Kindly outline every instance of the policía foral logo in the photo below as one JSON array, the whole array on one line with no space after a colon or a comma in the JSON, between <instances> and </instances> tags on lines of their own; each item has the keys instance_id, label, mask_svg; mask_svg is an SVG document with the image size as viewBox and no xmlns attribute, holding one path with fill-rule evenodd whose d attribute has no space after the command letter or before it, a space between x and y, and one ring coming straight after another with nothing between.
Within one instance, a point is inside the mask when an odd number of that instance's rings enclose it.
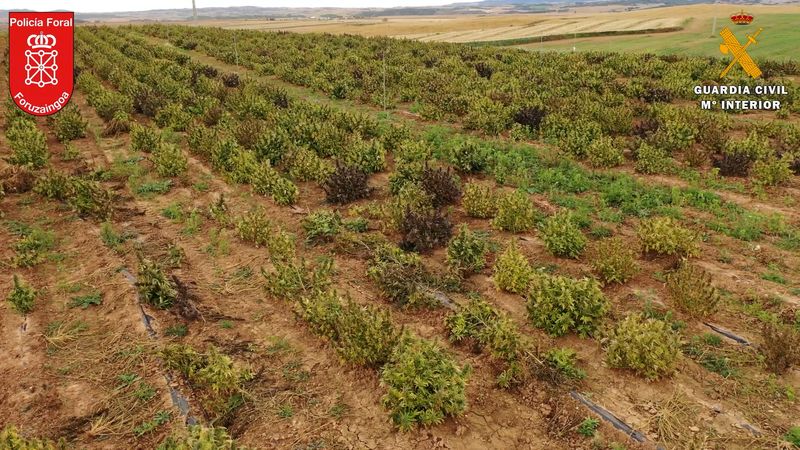
<instances>
[{"instance_id":1,"label":"polic\u00eda foral logo","mask_svg":"<svg viewBox=\"0 0 800 450\"><path fill-rule=\"evenodd\" d=\"M43 116L54 114L63 108L71 98L73 87L74 12L9 12L9 86L12 99L24 111L32 115Z\"/></svg>"}]
</instances>

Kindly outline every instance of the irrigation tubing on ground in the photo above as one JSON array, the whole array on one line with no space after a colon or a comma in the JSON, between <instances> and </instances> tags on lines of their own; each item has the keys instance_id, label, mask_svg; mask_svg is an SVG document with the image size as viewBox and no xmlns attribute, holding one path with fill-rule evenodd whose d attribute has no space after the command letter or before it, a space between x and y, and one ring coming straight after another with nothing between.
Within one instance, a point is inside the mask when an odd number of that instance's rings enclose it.
<instances>
[{"instance_id":1,"label":"irrigation tubing on ground","mask_svg":"<svg viewBox=\"0 0 800 450\"><path fill-rule=\"evenodd\" d=\"M589 409L611 424L615 428L625 433L631 438L639 443L643 443L647 441L646 435L634 429L625 423L609 411L598 405L576 391L571 391L570 396L574 399L585 405ZM661 445L656 445L657 450L666 450Z\"/></svg>"},{"instance_id":2,"label":"irrigation tubing on ground","mask_svg":"<svg viewBox=\"0 0 800 450\"><path fill-rule=\"evenodd\" d=\"M190 409L188 401L173 385L173 377L168 373L164 373L165 378L173 405L179 410L184 417L187 425L196 425L198 420L188 414ZM140 311L142 321L150 338L155 339L156 333L152 326L152 317L146 313L142 304L140 296L137 289L136 293L137 299L137 305ZM130 284L135 287L137 282L136 277L124 267L120 271Z\"/></svg>"},{"instance_id":3,"label":"irrigation tubing on ground","mask_svg":"<svg viewBox=\"0 0 800 450\"><path fill-rule=\"evenodd\" d=\"M748 340L735 334L732 332L708 322L703 323L714 331L724 336L729 338L742 345L746 346L750 346L752 344Z\"/></svg>"}]
</instances>

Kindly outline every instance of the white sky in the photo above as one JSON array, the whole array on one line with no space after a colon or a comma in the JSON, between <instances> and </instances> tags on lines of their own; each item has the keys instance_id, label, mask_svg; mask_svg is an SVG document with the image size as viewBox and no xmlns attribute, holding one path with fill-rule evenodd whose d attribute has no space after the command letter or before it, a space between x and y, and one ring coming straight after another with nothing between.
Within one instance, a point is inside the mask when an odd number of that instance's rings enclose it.
<instances>
[{"instance_id":1,"label":"white sky","mask_svg":"<svg viewBox=\"0 0 800 450\"><path fill-rule=\"evenodd\" d=\"M104 12L127 11L140 11L156 9L191 8L191 0L45 0L3 0L0 4L0 8L9 10L24 9L39 11L60 10L70 10L78 12ZM346 8L367 7L426 6L441 5L453 3L459 0L293 0L196 0L197 7L255 6L266 7L342 7Z\"/></svg>"}]
</instances>

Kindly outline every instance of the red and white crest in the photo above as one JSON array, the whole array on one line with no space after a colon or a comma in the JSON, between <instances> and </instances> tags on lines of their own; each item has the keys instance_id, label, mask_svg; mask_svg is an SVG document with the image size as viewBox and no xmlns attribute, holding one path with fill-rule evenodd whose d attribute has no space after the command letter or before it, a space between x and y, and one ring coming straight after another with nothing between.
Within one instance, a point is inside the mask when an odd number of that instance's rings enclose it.
<instances>
[{"instance_id":1,"label":"red and white crest","mask_svg":"<svg viewBox=\"0 0 800 450\"><path fill-rule=\"evenodd\" d=\"M73 86L74 30L74 12L9 12L9 86L12 99L24 111L33 115L44 116L56 113L66 105L72 94Z\"/></svg>"}]
</instances>

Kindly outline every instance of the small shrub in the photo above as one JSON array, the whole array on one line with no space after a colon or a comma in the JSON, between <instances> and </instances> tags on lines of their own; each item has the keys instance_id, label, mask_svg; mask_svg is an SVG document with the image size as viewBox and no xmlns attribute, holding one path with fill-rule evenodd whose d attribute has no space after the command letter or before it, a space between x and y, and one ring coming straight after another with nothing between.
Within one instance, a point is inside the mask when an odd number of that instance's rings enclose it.
<instances>
[{"instance_id":1,"label":"small shrub","mask_svg":"<svg viewBox=\"0 0 800 450\"><path fill-rule=\"evenodd\" d=\"M102 137L113 137L130 131L131 123L130 116L126 112L118 111L111 121L107 122L101 134Z\"/></svg>"},{"instance_id":2,"label":"small shrub","mask_svg":"<svg viewBox=\"0 0 800 450\"><path fill-rule=\"evenodd\" d=\"M445 320L450 334L450 339L455 342L471 341L480 348L488 348L492 356L504 362L504 370L497 376L497 382L500 387L507 388L522 381L525 375L524 369L526 354L529 350L530 343L525 341L512 320L492 307L488 302L476 296L470 299L469 304Z\"/></svg>"},{"instance_id":3,"label":"small shrub","mask_svg":"<svg viewBox=\"0 0 800 450\"><path fill-rule=\"evenodd\" d=\"M483 269L486 263L486 255L488 251L488 241L484 233L470 231L466 225L462 225L456 235L450 241L447 248L447 262L450 267L459 272L477 272Z\"/></svg>"},{"instance_id":4,"label":"small shrub","mask_svg":"<svg viewBox=\"0 0 800 450\"><path fill-rule=\"evenodd\" d=\"M304 258L297 261L288 259L282 260L273 259L274 272L268 273L262 267L262 274L265 278L267 283L267 291L274 296L281 298L293 299L300 295L307 295L314 292L326 289L331 283L330 277L333 270L333 262L331 258L324 257L318 259L314 264L310 264Z\"/></svg>"},{"instance_id":5,"label":"small shrub","mask_svg":"<svg viewBox=\"0 0 800 450\"><path fill-rule=\"evenodd\" d=\"M516 233L527 231L533 228L535 224L536 211L528 195L521 191L513 191L501 196L497 202L497 212L492 222L493 226L498 229Z\"/></svg>"},{"instance_id":6,"label":"small shrub","mask_svg":"<svg viewBox=\"0 0 800 450\"><path fill-rule=\"evenodd\" d=\"M16 312L24 315L30 313L33 309L35 300L37 293L33 288L29 286L16 275L13 275L13 286L7 300Z\"/></svg>"},{"instance_id":7,"label":"small shrub","mask_svg":"<svg viewBox=\"0 0 800 450\"><path fill-rule=\"evenodd\" d=\"M637 154L637 158L635 168L637 172L645 174L661 174L668 173L672 166L672 160L668 152L661 148L652 146L646 143L642 143L638 149Z\"/></svg>"},{"instance_id":8,"label":"small shrub","mask_svg":"<svg viewBox=\"0 0 800 450\"><path fill-rule=\"evenodd\" d=\"M326 210L320 210L312 213L303 219L302 225L306 233L306 238L307 242L317 244L315 243L329 242L339 233L342 227L342 219L338 212Z\"/></svg>"},{"instance_id":9,"label":"small shrub","mask_svg":"<svg viewBox=\"0 0 800 450\"><path fill-rule=\"evenodd\" d=\"M420 299L419 292L424 282L428 276L419 255L405 252L399 248L391 245L384 245L377 248L367 272L371 279L375 281L384 296L394 303L405 306L416 306L415 301Z\"/></svg>"},{"instance_id":10,"label":"small shrub","mask_svg":"<svg viewBox=\"0 0 800 450\"><path fill-rule=\"evenodd\" d=\"M767 369L776 374L783 374L796 365L800 364L800 331L792 327L777 323L768 323L763 326L762 331L763 345L759 348L764 356Z\"/></svg>"},{"instance_id":11,"label":"small shrub","mask_svg":"<svg viewBox=\"0 0 800 450\"><path fill-rule=\"evenodd\" d=\"M74 105L63 109L52 117L52 125L57 138L61 142L65 142L84 137L87 129L88 123L83 119L79 109Z\"/></svg>"},{"instance_id":12,"label":"small shrub","mask_svg":"<svg viewBox=\"0 0 800 450\"><path fill-rule=\"evenodd\" d=\"M501 255L497 258L494 268L494 283L497 289L514 293L521 294L525 293L529 289L529 285L535 276L535 272L525 256L521 253L516 244L511 243Z\"/></svg>"},{"instance_id":13,"label":"small shrub","mask_svg":"<svg viewBox=\"0 0 800 450\"><path fill-rule=\"evenodd\" d=\"M699 247L697 243L697 233L691 230L681 227L677 221L668 217L653 217L655 218L644 219L641 221L637 230L637 234L641 242L642 250L646 253L651 253L661 255L672 255L690 257L699 255Z\"/></svg>"},{"instance_id":14,"label":"small shrub","mask_svg":"<svg viewBox=\"0 0 800 450\"><path fill-rule=\"evenodd\" d=\"M594 437L597 429L600 423L598 419L592 418L587 418L581 422L577 429L578 433L585 437Z\"/></svg>"},{"instance_id":15,"label":"small shrub","mask_svg":"<svg viewBox=\"0 0 800 450\"><path fill-rule=\"evenodd\" d=\"M446 416L460 415L466 408L465 388L470 371L469 367L459 368L454 360L433 342L420 338L407 336L395 348L388 363L384 367L381 374L381 381L388 391L381 401L390 411L392 420L399 429L405 431L412 429L416 425L428 426L442 423Z\"/></svg>"},{"instance_id":16,"label":"small shrub","mask_svg":"<svg viewBox=\"0 0 800 450\"><path fill-rule=\"evenodd\" d=\"M221 78L224 86L230 88L234 88L239 87L241 83L239 75L235 73L227 73L223 74Z\"/></svg>"},{"instance_id":17,"label":"small shrub","mask_svg":"<svg viewBox=\"0 0 800 450\"><path fill-rule=\"evenodd\" d=\"M650 380L654 380L673 373L680 354L679 338L666 322L654 319L645 319L639 314L632 314L625 319L610 333L606 359L610 367L630 369Z\"/></svg>"},{"instance_id":18,"label":"small shrub","mask_svg":"<svg viewBox=\"0 0 800 450\"><path fill-rule=\"evenodd\" d=\"M47 146L46 135L38 129L35 124L26 120L17 120L6 132L6 136L9 146L14 152L9 160L12 164L29 167L33 169L39 169L45 166L50 156Z\"/></svg>"},{"instance_id":19,"label":"small shrub","mask_svg":"<svg viewBox=\"0 0 800 450\"><path fill-rule=\"evenodd\" d=\"M37 227L33 227L23 234L20 240L14 243L13 247L15 254L13 261L15 267L20 267L27 268L32 267L44 261L50 251L55 245L55 238L54 233L46 231Z\"/></svg>"},{"instance_id":20,"label":"small shrub","mask_svg":"<svg viewBox=\"0 0 800 450\"><path fill-rule=\"evenodd\" d=\"M348 166L338 163L334 171L322 185L323 189L326 194L326 199L329 203L340 204L344 204L363 199L368 198L372 191L368 184L368 175L356 167Z\"/></svg>"},{"instance_id":21,"label":"small shrub","mask_svg":"<svg viewBox=\"0 0 800 450\"><path fill-rule=\"evenodd\" d=\"M667 276L667 288L676 306L681 310L694 317L705 317L715 312L720 299L720 294L711 282L711 276L701 268L684 262L676 271Z\"/></svg>"},{"instance_id":22,"label":"small shrub","mask_svg":"<svg viewBox=\"0 0 800 450\"><path fill-rule=\"evenodd\" d=\"M137 286L140 297L145 303L160 309L166 309L172 306L177 299L178 294L173 284L167 277L159 265L147 259L141 259L139 264Z\"/></svg>"},{"instance_id":23,"label":"small shrub","mask_svg":"<svg viewBox=\"0 0 800 450\"><path fill-rule=\"evenodd\" d=\"M113 210L114 198L113 194L104 188L98 182L81 178L73 178L70 182L70 188L67 201L69 205L73 208L81 215L85 215L92 216L99 219L109 219Z\"/></svg>"},{"instance_id":24,"label":"small shrub","mask_svg":"<svg viewBox=\"0 0 800 450\"><path fill-rule=\"evenodd\" d=\"M451 147L448 157L449 162L459 171L463 173L477 173L482 171L487 167L489 150L475 140L469 139Z\"/></svg>"},{"instance_id":25,"label":"small shrub","mask_svg":"<svg viewBox=\"0 0 800 450\"><path fill-rule=\"evenodd\" d=\"M399 231L402 237L401 246L404 250L425 251L444 245L452 235L452 223L444 212L440 210L426 211L417 212L408 207L399 226Z\"/></svg>"},{"instance_id":26,"label":"small shrub","mask_svg":"<svg viewBox=\"0 0 800 450\"><path fill-rule=\"evenodd\" d=\"M10 450L67 450L68 448L66 441L62 439L57 442L54 442L47 439L33 438L26 437L19 433L14 426L7 426L0 431L0 448Z\"/></svg>"},{"instance_id":27,"label":"small shrub","mask_svg":"<svg viewBox=\"0 0 800 450\"><path fill-rule=\"evenodd\" d=\"M169 143L161 143L158 148L153 154L153 162L158 174L165 177L172 177L184 174L187 170L188 162L186 157L177 145Z\"/></svg>"},{"instance_id":28,"label":"small shrub","mask_svg":"<svg viewBox=\"0 0 800 450\"><path fill-rule=\"evenodd\" d=\"M469 183L465 185L462 203L466 212L470 217L481 218L485 219L494 217L497 210L497 196L493 190L489 187L484 187L477 183Z\"/></svg>"},{"instance_id":29,"label":"small shrub","mask_svg":"<svg viewBox=\"0 0 800 450\"><path fill-rule=\"evenodd\" d=\"M293 179L299 181L314 181L321 182L329 178L334 169L328 161L318 156L314 151L307 148L296 148L287 153L283 159L288 176Z\"/></svg>"},{"instance_id":30,"label":"small shrub","mask_svg":"<svg viewBox=\"0 0 800 450\"><path fill-rule=\"evenodd\" d=\"M61 200L66 200L70 192L71 182L70 177L60 172L55 171L51 168L43 175L38 178L34 186L33 191L38 194L50 199Z\"/></svg>"},{"instance_id":31,"label":"small shrub","mask_svg":"<svg viewBox=\"0 0 800 450\"><path fill-rule=\"evenodd\" d=\"M379 368L387 362L400 337L400 332L393 324L389 313L371 305L363 306L348 299L344 302L334 290L316 292L312 296L301 299L298 306L300 315L311 327L314 332L330 339L341 358L349 363L372 368Z\"/></svg>"},{"instance_id":32,"label":"small shrub","mask_svg":"<svg viewBox=\"0 0 800 450\"><path fill-rule=\"evenodd\" d=\"M249 211L244 215L239 218L236 222L236 228L240 238L245 241L255 245L256 247L267 246L270 240L270 237L273 231L273 227L271 221L267 218L266 213L262 208L258 207Z\"/></svg>"},{"instance_id":33,"label":"small shrub","mask_svg":"<svg viewBox=\"0 0 800 450\"><path fill-rule=\"evenodd\" d=\"M547 248L553 255L558 256L572 258L576 258L581 255L588 241L573 219L571 213L567 210L563 210L550 217L545 220L541 230L541 235Z\"/></svg>"},{"instance_id":34,"label":"small shrub","mask_svg":"<svg viewBox=\"0 0 800 450\"><path fill-rule=\"evenodd\" d=\"M199 425L189 426L186 432L169 436L158 446L157 450L198 450L202 449L227 450L246 450L242 447L237 446L235 442L228 434L225 428L221 427L206 427Z\"/></svg>"},{"instance_id":35,"label":"small shrub","mask_svg":"<svg viewBox=\"0 0 800 450\"><path fill-rule=\"evenodd\" d=\"M604 136L596 139L590 144L586 150L589 164L594 167L603 168L616 167L624 162L624 158L622 149L618 148L613 141L611 137Z\"/></svg>"},{"instance_id":36,"label":"small shrub","mask_svg":"<svg viewBox=\"0 0 800 450\"><path fill-rule=\"evenodd\" d=\"M426 168L422 173L420 183L423 189L429 194L434 208L449 205L456 203L461 194L457 179L447 170L440 168L436 169Z\"/></svg>"},{"instance_id":37,"label":"small shrub","mask_svg":"<svg viewBox=\"0 0 800 450\"><path fill-rule=\"evenodd\" d=\"M544 362L550 367L568 379L579 380L585 378L586 374L582 369L576 367L577 357L576 351L570 348L553 348L544 354L543 357Z\"/></svg>"},{"instance_id":38,"label":"small shrub","mask_svg":"<svg viewBox=\"0 0 800 450\"><path fill-rule=\"evenodd\" d=\"M529 316L534 325L543 329L553 336L561 336L572 330L582 336L592 335L609 309L609 303L600 289L599 283L593 279L587 279L577 280L560 276L544 276L534 282L527 295L527 307Z\"/></svg>"},{"instance_id":39,"label":"small shrub","mask_svg":"<svg viewBox=\"0 0 800 450\"><path fill-rule=\"evenodd\" d=\"M155 151L161 146L161 137L160 133L157 129L136 123L132 123L130 131L131 145L132 150L148 153Z\"/></svg>"},{"instance_id":40,"label":"small shrub","mask_svg":"<svg viewBox=\"0 0 800 450\"><path fill-rule=\"evenodd\" d=\"M620 238L608 238L597 242L591 252L590 258L593 269L603 283L625 283L638 273L639 269L635 261L635 253L633 249Z\"/></svg>"},{"instance_id":41,"label":"small shrub","mask_svg":"<svg viewBox=\"0 0 800 450\"><path fill-rule=\"evenodd\" d=\"M772 156L756 161L753 165L751 171L756 183L763 186L776 186L786 184L792 177L791 160L788 158L779 158Z\"/></svg>"},{"instance_id":42,"label":"small shrub","mask_svg":"<svg viewBox=\"0 0 800 450\"><path fill-rule=\"evenodd\" d=\"M90 96L89 100L99 116L105 121L110 121L119 112L131 113L133 109L133 104L131 99L123 94L106 90L102 90L96 95Z\"/></svg>"},{"instance_id":43,"label":"small shrub","mask_svg":"<svg viewBox=\"0 0 800 450\"><path fill-rule=\"evenodd\" d=\"M160 128L168 128L174 131L182 132L188 128L192 120L192 114L186 110L183 105L177 102L170 102L156 113L154 121Z\"/></svg>"}]
</instances>

